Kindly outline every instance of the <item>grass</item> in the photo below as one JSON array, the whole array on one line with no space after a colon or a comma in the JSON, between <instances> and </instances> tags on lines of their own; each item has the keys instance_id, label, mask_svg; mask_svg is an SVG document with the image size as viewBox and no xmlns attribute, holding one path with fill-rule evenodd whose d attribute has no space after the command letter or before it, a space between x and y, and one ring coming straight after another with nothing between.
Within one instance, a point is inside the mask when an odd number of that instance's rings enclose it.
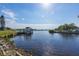
<instances>
[{"instance_id":1,"label":"grass","mask_svg":"<svg viewBox=\"0 0 79 59\"><path fill-rule=\"evenodd\" d=\"M13 41L10 41L10 37L9 36L11 36L11 35L16 35L16 31L13 30L4 30L4 31L0 31L0 36L2 38L1 40L3 40L3 42L1 42L2 43L2 47L5 43L6 45L10 45L9 49L5 49L5 53L7 50L8 52L6 56L9 56L9 55L16 55L16 52L19 52L21 54L25 56L25 55L28 55L28 56L31 55L31 53L27 51L27 54L26 53L23 49L16 49L15 45L13 45ZM0 55L3 56L3 54L2 51L0 50ZM16 51L16 52L15 51Z\"/></svg>"},{"instance_id":2,"label":"grass","mask_svg":"<svg viewBox=\"0 0 79 59\"><path fill-rule=\"evenodd\" d=\"M17 33L15 31L11 30L3 30L5 31L0 31L0 37L4 37L2 38L7 37L10 35L15 35Z\"/></svg>"},{"instance_id":3,"label":"grass","mask_svg":"<svg viewBox=\"0 0 79 59\"><path fill-rule=\"evenodd\" d=\"M16 33L16 31L12 30L3 30L5 31L0 31L0 37L5 39L7 41L5 42L10 42L10 38L14 36Z\"/></svg>"}]
</instances>

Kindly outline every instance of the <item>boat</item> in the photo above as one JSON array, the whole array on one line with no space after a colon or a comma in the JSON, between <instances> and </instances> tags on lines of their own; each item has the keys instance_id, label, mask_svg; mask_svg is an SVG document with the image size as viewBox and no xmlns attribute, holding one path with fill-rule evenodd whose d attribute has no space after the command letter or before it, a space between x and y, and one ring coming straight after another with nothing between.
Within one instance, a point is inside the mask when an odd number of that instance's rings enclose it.
<instances>
[{"instance_id":1,"label":"boat","mask_svg":"<svg viewBox=\"0 0 79 59\"><path fill-rule=\"evenodd\" d=\"M33 29L30 27L26 27L25 30L25 34L29 34L28 35L33 33Z\"/></svg>"}]
</instances>

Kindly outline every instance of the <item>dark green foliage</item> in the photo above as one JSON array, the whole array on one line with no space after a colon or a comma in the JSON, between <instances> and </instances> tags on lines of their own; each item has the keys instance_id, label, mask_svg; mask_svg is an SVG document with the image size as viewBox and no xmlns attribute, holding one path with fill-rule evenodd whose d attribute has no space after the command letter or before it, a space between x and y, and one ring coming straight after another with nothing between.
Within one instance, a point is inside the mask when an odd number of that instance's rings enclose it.
<instances>
[{"instance_id":1,"label":"dark green foliage","mask_svg":"<svg viewBox=\"0 0 79 59\"><path fill-rule=\"evenodd\" d=\"M58 31L62 31L66 30L67 31L71 31L77 28L77 25L76 27L74 23L70 23L72 24L68 24L60 25L57 29Z\"/></svg>"},{"instance_id":2,"label":"dark green foliage","mask_svg":"<svg viewBox=\"0 0 79 59\"><path fill-rule=\"evenodd\" d=\"M49 30L50 33L57 32L71 32L79 27L75 26L75 24L73 23L70 24L67 24L61 25L57 28L56 28L53 30Z\"/></svg>"},{"instance_id":3,"label":"dark green foliage","mask_svg":"<svg viewBox=\"0 0 79 59\"><path fill-rule=\"evenodd\" d=\"M50 33L53 33L55 31L53 30L49 30Z\"/></svg>"}]
</instances>

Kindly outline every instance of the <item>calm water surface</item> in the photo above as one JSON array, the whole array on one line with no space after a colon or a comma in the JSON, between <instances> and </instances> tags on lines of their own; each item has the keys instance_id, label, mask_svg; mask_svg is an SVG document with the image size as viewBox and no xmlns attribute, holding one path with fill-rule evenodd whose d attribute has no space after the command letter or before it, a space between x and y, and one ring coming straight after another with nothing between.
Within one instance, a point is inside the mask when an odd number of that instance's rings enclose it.
<instances>
[{"instance_id":1,"label":"calm water surface","mask_svg":"<svg viewBox=\"0 0 79 59\"><path fill-rule=\"evenodd\" d=\"M57 56L64 55L66 56L71 55L75 55L73 56L78 55L79 55L79 35L71 34L63 34L55 33L51 34L47 31L34 31L32 35L20 35L13 38L12 38L17 48L22 48L26 50L31 50L33 53L33 55L40 56L48 56L59 55Z\"/></svg>"}]
</instances>

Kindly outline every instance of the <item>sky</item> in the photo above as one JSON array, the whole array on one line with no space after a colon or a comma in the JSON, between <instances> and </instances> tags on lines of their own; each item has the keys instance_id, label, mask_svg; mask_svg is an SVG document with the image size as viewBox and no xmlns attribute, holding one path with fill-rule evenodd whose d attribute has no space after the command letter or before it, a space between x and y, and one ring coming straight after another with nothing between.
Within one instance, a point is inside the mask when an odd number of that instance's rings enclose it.
<instances>
[{"instance_id":1,"label":"sky","mask_svg":"<svg viewBox=\"0 0 79 59\"><path fill-rule=\"evenodd\" d=\"M6 27L17 28L23 28L28 27L28 26L33 28L36 29L50 29L58 27L58 26L66 23L70 24L68 23L75 23L75 25L79 26L79 18L77 17L79 14L79 4L75 3L71 4L73 3L68 4L70 3L63 3L57 4L59 3L1 3L0 6L0 15L4 15L6 23Z\"/></svg>"}]
</instances>

